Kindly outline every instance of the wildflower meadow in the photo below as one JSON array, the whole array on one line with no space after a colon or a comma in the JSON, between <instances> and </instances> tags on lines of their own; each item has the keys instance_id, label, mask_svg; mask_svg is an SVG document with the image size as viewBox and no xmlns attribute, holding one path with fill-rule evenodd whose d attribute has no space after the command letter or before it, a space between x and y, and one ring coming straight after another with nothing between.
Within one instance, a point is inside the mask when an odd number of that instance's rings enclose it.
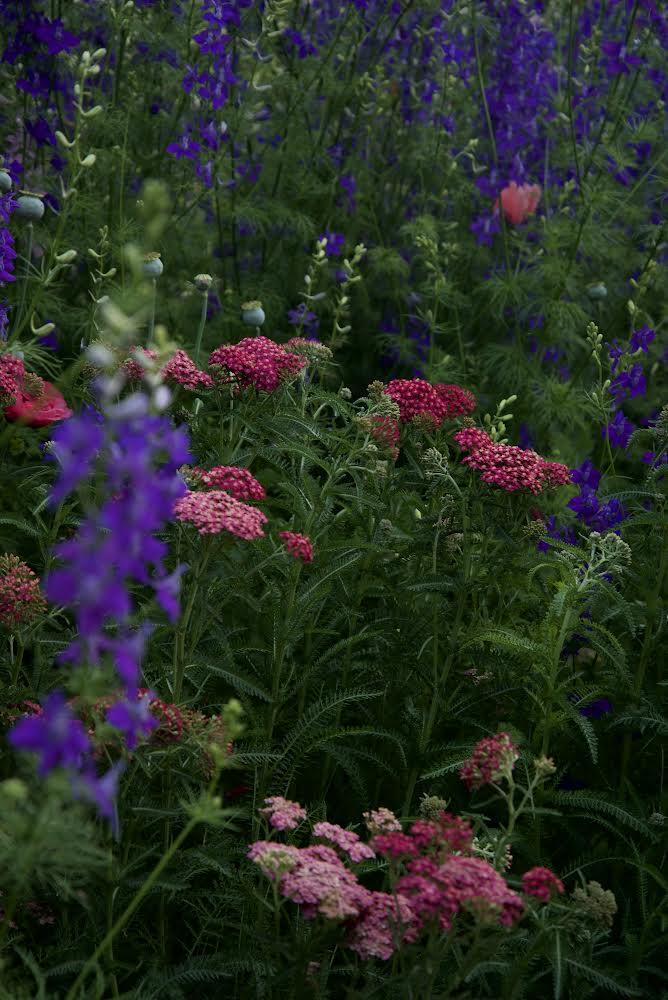
<instances>
[{"instance_id":1,"label":"wildflower meadow","mask_svg":"<svg viewBox=\"0 0 668 1000\"><path fill-rule=\"evenodd\" d=\"M668 998L668 507L668 122L668 8L657 0L0 0L0 1000L341 1000L569 1000Z\"/></svg>"}]
</instances>

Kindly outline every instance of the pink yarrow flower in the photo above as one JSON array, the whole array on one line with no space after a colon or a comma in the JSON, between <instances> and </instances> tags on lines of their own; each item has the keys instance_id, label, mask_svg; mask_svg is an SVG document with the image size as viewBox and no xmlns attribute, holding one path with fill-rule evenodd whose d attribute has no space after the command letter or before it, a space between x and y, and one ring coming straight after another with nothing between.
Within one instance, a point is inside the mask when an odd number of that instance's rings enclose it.
<instances>
[{"instance_id":1,"label":"pink yarrow flower","mask_svg":"<svg viewBox=\"0 0 668 1000\"><path fill-rule=\"evenodd\" d=\"M239 500L263 500L267 497L264 488L248 469L232 466L217 466L209 470L198 467L193 467L187 471L186 477L190 484L203 490L222 490Z\"/></svg>"},{"instance_id":2,"label":"pink yarrow flower","mask_svg":"<svg viewBox=\"0 0 668 1000\"><path fill-rule=\"evenodd\" d=\"M519 757L519 752L507 732L502 732L490 737L483 738L475 745L472 755L462 766L459 773L469 790L476 790L484 785L497 782L510 774L515 763Z\"/></svg>"},{"instance_id":3,"label":"pink yarrow flower","mask_svg":"<svg viewBox=\"0 0 668 1000\"><path fill-rule=\"evenodd\" d=\"M267 516L261 511L238 500L226 492L220 490L207 492L189 492L175 503L174 512L176 519L194 524L201 535L215 535L226 532L245 540L253 540L264 536L263 525L267 523Z\"/></svg>"},{"instance_id":4,"label":"pink yarrow flower","mask_svg":"<svg viewBox=\"0 0 668 1000\"><path fill-rule=\"evenodd\" d=\"M370 893L359 883L355 874L348 869L332 849L323 845L313 845L300 851L297 865L282 877L280 887L281 894L299 904L306 919L312 919L318 914L337 921L357 917L369 902Z\"/></svg>"},{"instance_id":5,"label":"pink yarrow flower","mask_svg":"<svg viewBox=\"0 0 668 1000\"><path fill-rule=\"evenodd\" d=\"M161 370L161 375L166 381L175 383L190 391L194 391L213 387L214 383L212 378L208 373L200 371L184 350L177 350Z\"/></svg>"},{"instance_id":6,"label":"pink yarrow flower","mask_svg":"<svg viewBox=\"0 0 668 1000\"><path fill-rule=\"evenodd\" d=\"M397 379L390 381L384 391L399 407L401 423L406 423L416 418L421 418L434 427L440 426L444 420L470 414L476 406L475 396L467 390L455 385L443 384L432 385L421 378Z\"/></svg>"},{"instance_id":7,"label":"pink yarrow flower","mask_svg":"<svg viewBox=\"0 0 668 1000\"><path fill-rule=\"evenodd\" d=\"M463 463L480 472L482 481L510 492L526 489L536 495L546 488L552 488L570 483L570 473L568 467L560 463L546 461L534 451L522 449L518 447L493 442L486 433L476 428L463 428L454 435L454 440L464 452L471 452L463 459Z\"/></svg>"},{"instance_id":8,"label":"pink yarrow flower","mask_svg":"<svg viewBox=\"0 0 668 1000\"><path fill-rule=\"evenodd\" d=\"M408 899L400 894L393 895L381 892L372 892L368 904L351 928L346 942L349 948L354 951L363 959L378 958L386 960L392 956L400 944L413 942L417 936L413 913Z\"/></svg>"},{"instance_id":9,"label":"pink yarrow flower","mask_svg":"<svg viewBox=\"0 0 668 1000\"><path fill-rule=\"evenodd\" d=\"M276 343L263 336L246 338L235 345L223 345L212 352L209 359L209 365L217 373L221 373L225 382L227 373L232 374L241 387L253 387L259 391L272 392L277 389L282 380L289 379L299 374L308 363L306 358L286 350L283 346Z\"/></svg>"},{"instance_id":10,"label":"pink yarrow flower","mask_svg":"<svg viewBox=\"0 0 668 1000\"><path fill-rule=\"evenodd\" d=\"M250 847L246 857L259 866L264 875L272 880L280 879L285 873L297 865L300 853L300 848L271 841L256 841Z\"/></svg>"},{"instance_id":11,"label":"pink yarrow flower","mask_svg":"<svg viewBox=\"0 0 668 1000\"><path fill-rule=\"evenodd\" d=\"M306 563L312 562L313 558L313 549L312 544L309 538L302 534L286 530L278 533L284 544L285 548L290 555Z\"/></svg>"},{"instance_id":12,"label":"pink yarrow flower","mask_svg":"<svg viewBox=\"0 0 668 1000\"><path fill-rule=\"evenodd\" d=\"M545 903L549 902L553 894L564 894L564 884L557 876L546 867L536 866L522 875L522 887L526 895L531 896Z\"/></svg>"},{"instance_id":13,"label":"pink yarrow flower","mask_svg":"<svg viewBox=\"0 0 668 1000\"><path fill-rule=\"evenodd\" d=\"M0 556L0 624L10 630L30 623L46 611L46 602L40 590L40 581L36 574L17 556L12 554Z\"/></svg>"},{"instance_id":14,"label":"pink yarrow flower","mask_svg":"<svg viewBox=\"0 0 668 1000\"><path fill-rule=\"evenodd\" d=\"M353 862L358 862L375 857L375 852L370 846L362 842L356 833L345 829L336 824L325 822L320 822L314 825L313 832L315 836L326 840L338 847L347 854Z\"/></svg>"},{"instance_id":15,"label":"pink yarrow flower","mask_svg":"<svg viewBox=\"0 0 668 1000\"><path fill-rule=\"evenodd\" d=\"M279 796L266 798L264 808L259 809L260 813L266 817L271 827L278 830L294 830L307 817L307 811L298 803Z\"/></svg>"},{"instance_id":16,"label":"pink yarrow flower","mask_svg":"<svg viewBox=\"0 0 668 1000\"><path fill-rule=\"evenodd\" d=\"M518 225L525 222L527 218L535 213L541 197L541 186L525 184L519 186L513 181L501 191L500 198L495 202L494 209L498 212L499 200L506 221L514 225Z\"/></svg>"},{"instance_id":17,"label":"pink yarrow flower","mask_svg":"<svg viewBox=\"0 0 668 1000\"><path fill-rule=\"evenodd\" d=\"M402 828L401 823L392 810L383 807L378 809L369 811L362 814L368 830L373 836L383 833L400 832Z\"/></svg>"}]
</instances>

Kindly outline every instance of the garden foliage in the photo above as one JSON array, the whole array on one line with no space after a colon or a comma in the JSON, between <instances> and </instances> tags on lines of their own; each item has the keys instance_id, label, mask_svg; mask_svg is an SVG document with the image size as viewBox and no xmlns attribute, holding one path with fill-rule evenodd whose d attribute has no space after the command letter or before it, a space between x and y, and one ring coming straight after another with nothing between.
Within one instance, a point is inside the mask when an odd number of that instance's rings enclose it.
<instances>
[{"instance_id":1,"label":"garden foliage","mask_svg":"<svg viewBox=\"0 0 668 1000\"><path fill-rule=\"evenodd\" d=\"M0 337L0 998L316 997L591 998L662 996L666 990L666 656L668 576L666 349L667 13L653 0L1 0Z\"/></svg>"}]
</instances>

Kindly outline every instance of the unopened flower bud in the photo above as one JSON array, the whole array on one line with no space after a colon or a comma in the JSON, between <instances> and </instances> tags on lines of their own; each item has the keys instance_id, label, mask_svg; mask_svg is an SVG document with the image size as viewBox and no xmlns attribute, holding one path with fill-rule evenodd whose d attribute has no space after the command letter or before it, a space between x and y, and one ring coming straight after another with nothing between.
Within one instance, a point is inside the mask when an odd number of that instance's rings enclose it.
<instances>
[{"instance_id":1,"label":"unopened flower bud","mask_svg":"<svg viewBox=\"0 0 668 1000\"><path fill-rule=\"evenodd\" d=\"M338 395L343 399L347 401L352 398L352 391L347 387L343 386L338 390Z\"/></svg>"},{"instance_id":2,"label":"unopened flower bud","mask_svg":"<svg viewBox=\"0 0 668 1000\"><path fill-rule=\"evenodd\" d=\"M81 166L87 169L91 167L95 164L96 160L96 155L92 153L88 153L81 162Z\"/></svg>"},{"instance_id":3,"label":"unopened flower bud","mask_svg":"<svg viewBox=\"0 0 668 1000\"><path fill-rule=\"evenodd\" d=\"M73 249L68 250L56 255L55 260L60 264L66 265L72 263L76 259L77 255L77 251Z\"/></svg>"},{"instance_id":4,"label":"unopened flower bud","mask_svg":"<svg viewBox=\"0 0 668 1000\"><path fill-rule=\"evenodd\" d=\"M589 298L595 301L605 299L607 296L607 286L601 281L590 283L587 287L587 294Z\"/></svg>"}]
</instances>

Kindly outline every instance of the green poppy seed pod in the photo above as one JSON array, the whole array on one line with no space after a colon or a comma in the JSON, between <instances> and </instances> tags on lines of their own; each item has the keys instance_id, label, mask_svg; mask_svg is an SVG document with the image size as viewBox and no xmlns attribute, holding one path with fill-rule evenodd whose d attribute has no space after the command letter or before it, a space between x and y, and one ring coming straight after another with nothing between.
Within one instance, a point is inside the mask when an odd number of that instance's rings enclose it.
<instances>
[{"instance_id":1,"label":"green poppy seed pod","mask_svg":"<svg viewBox=\"0 0 668 1000\"><path fill-rule=\"evenodd\" d=\"M604 300L607 296L607 286L601 281L592 283L587 286L587 293L590 299L597 301Z\"/></svg>"},{"instance_id":2,"label":"green poppy seed pod","mask_svg":"<svg viewBox=\"0 0 668 1000\"><path fill-rule=\"evenodd\" d=\"M242 321L247 325L257 327L262 326L266 318L260 301L252 301L241 304Z\"/></svg>"},{"instance_id":3,"label":"green poppy seed pod","mask_svg":"<svg viewBox=\"0 0 668 1000\"><path fill-rule=\"evenodd\" d=\"M12 186L12 182L10 174L4 170L0 170L0 192L5 193L9 191Z\"/></svg>"},{"instance_id":4,"label":"green poppy seed pod","mask_svg":"<svg viewBox=\"0 0 668 1000\"><path fill-rule=\"evenodd\" d=\"M146 277L157 278L161 276L164 270L162 262L158 253L150 253L145 256L143 264L143 272Z\"/></svg>"},{"instance_id":5,"label":"green poppy seed pod","mask_svg":"<svg viewBox=\"0 0 668 1000\"><path fill-rule=\"evenodd\" d=\"M43 202L40 197L36 195L24 194L19 197L16 204L15 213L18 217L26 221L38 221L44 216L45 207Z\"/></svg>"},{"instance_id":6,"label":"green poppy seed pod","mask_svg":"<svg viewBox=\"0 0 668 1000\"><path fill-rule=\"evenodd\" d=\"M203 274L198 274L194 277L193 282L197 290L201 292L209 291L212 285L213 279L210 274L202 273Z\"/></svg>"}]
</instances>

